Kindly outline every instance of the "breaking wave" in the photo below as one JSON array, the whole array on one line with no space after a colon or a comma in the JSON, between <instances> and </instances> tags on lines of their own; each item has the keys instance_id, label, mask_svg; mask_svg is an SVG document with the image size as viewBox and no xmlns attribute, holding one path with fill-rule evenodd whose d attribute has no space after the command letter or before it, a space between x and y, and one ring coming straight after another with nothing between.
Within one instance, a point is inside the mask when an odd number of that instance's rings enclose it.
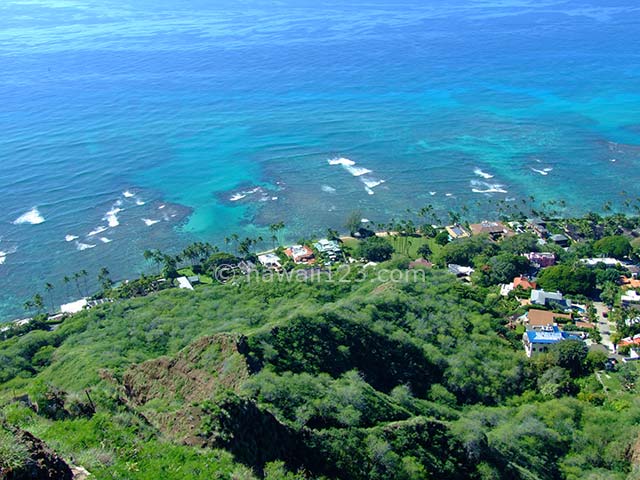
<instances>
[{"instance_id":1,"label":"breaking wave","mask_svg":"<svg viewBox=\"0 0 640 480\"><path fill-rule=\"evenodd\" d=\"M45 222L44 217L40 213L37 207L33 207L32 209L18 217L12 224L18 225L23 224L29 224L36 225Z\"/></svg>"}]
</instances>

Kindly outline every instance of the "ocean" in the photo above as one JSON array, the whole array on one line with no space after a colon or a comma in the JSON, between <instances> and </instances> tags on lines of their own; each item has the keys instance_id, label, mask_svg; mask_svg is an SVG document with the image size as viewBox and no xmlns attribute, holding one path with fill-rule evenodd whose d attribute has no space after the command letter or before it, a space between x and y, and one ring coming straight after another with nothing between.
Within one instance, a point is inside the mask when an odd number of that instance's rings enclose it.
<instances>
[{"instance_id":1,"label":"ocean","mask_svg":"<svg viewBox=\"0 0 640 480\"><path fill-rule=\"evenodd\" d=\"M374 0L346 2L335 0L213 0L2 0L0 10L0 320L23 316L22 303L38 291L44 294L45 281L54 284L52 304L79 297L73 282L65 284L62 277L84 269L92 283L103 265L119 280L148 269L141 252L152 247L175 253L192 241L210 241L224 248L224 238L233 234L270 239L268 224L284 220L289 240L320 235L329 227L339 227L354 209L373 222L383 222L428 204L443 212L468 205L480 216L491 216L490 202L563 199L569 214L600 208L606 200L622 208L624 195L640 195L640 5L630 0Z\"/></svg>"}]
</instances>

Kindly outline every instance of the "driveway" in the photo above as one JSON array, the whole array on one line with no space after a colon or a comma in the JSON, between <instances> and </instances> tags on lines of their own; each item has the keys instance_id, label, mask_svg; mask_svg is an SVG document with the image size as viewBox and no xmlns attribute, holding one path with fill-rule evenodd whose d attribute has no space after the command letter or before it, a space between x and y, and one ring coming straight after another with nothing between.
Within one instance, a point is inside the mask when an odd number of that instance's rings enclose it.
<instances>
[{"instance_id":1,"label":"driveway","mask_svg":"<svg viewBox=\"0 0 640 480\"><path fill-rule=\"evenodd\" d=\"M609 351L613 353L614 351L614 346L611 340L611 335L615 330L615 325L611 323L608 319L603 316L603 313L608 310L604 303L600 302L594 302L594 306L597 312L597 327L599 331L602 338L600 343L605 346L606 346Z\"/></svg>"}]
</instances>

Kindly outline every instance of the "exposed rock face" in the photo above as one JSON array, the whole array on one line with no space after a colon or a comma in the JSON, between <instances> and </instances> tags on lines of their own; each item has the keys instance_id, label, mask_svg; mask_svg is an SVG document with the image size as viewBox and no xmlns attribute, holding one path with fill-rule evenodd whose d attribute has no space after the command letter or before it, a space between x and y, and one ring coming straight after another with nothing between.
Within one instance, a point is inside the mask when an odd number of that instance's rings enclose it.
<instances>
[{"instance_id":1,"label":"exposed rock face","mask_svg":"<svg viewBox=\"0 0 640 480\"><path fill-rule=\"evenodd\" d=\"M245 355L248 350L245 338L239 335L219 334L199 339L184 349L174 358L163 357L132 366L123 377L124 390L129 401L157 428L180 442L191 445L203 445L204 440L200 434L202 418L202 411L197 405L224 391L239 392L241 385L250 377L250 369ZM151 406L159 401L162 406L161 413ZM145 406L152 402L149 409Z\"/></svg>"},{"instance_id":2,"label":"exposed rock face","mask_svg":"<svg viewBox=\"0 0 640 480\"><path fill-rule=\"evenodd\" d=\"M132 366L124 375L123 380L126 395L136 405L143 405L154 399L159 399L169 403L176 400L182 403L191 403L206 400L218 391L225 389L237 391L250 375L247 361L244 355L247 351L244 337L230 334L220 334L201 338L183 350L174 358L163 357Z\"/></svg>"},{"instance_id":3,"label":"exposed rock face","mask_svg":"<svg viewBox=\"0 0 640 480\"><path fill-rule=\"evenodd\" d=\"M28 452L28 457L24 465L17 469L5 472L0 469L0 478L8 480L20 480L25 479L34 480L70 480L74 478L72 471L68 464L54 452L42 441L26 431L19 429L15 431L15 440L25 446Z\"/></svg>"}]
</instances>

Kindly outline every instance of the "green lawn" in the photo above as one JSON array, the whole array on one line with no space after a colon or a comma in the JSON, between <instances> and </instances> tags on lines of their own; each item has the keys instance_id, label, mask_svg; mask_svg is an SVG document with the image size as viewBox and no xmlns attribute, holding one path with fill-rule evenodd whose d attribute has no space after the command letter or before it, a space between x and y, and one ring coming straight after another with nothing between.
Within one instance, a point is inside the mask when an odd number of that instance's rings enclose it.
<instances>
[{"instance_id":1,"label":"green lawn","mask_svg":"<svg viewBox=\"0 0 640 480\"><path fill-rule=\"evenodd\" d=\"M420 247L425 244L429 244L432 253L429 257L430 260L442 247L436 243L433 238L419 237L407 237L387 236L386 238L393 246L396 252L404 254L413 259L420 257L417 252ZM356 253L359 240L352 238L348 238L343 241L344 245Z\"/></svg>"},{"instance_id":2,"label":"green lawn","mask_svg":"<svg viewBox=\"0 0 640 480\"><path fill-rule=\"evenodd\" d=\"M200 283L205 284L211 284L213 283L213 279L207 275L203 274L196 274L194 273L192 268L191 267L187 267L185 268L179 269L178 272L180 275L189 277L190 276L198 276L200 280Z\"/></svg>"}]
</instances>

